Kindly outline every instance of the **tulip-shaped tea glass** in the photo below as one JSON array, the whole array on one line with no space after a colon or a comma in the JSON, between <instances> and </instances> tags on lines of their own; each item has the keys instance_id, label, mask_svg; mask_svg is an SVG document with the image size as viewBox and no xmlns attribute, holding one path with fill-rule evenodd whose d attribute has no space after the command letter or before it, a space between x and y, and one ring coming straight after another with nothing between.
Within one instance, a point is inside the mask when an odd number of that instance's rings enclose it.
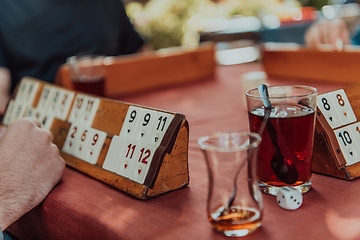
<instances>
[{"instance_id":1,"label":"tulip-shaped tea glass","mask_svg":"<svg viewBox=\"0 0 360 240\"><path fill-rule=\"evenodd\" d=\"M67 61L69 73L71 79L75 90L100 96L104 96L105 89L105 69L104 62L105 56L99 55L81 55L77 56L68 57Z\"/></svg>"},{"instance_id":2,"label":"tulip-shaped tea glass","mask_svg":"<svg viewBox=\"0 0 360 240\"><path fill-rule=\"evenodd\" d=\"M217 231L229 236L245 236L252 232L260 226L262 217L263 207L262 199L256 175L256 158L258 147L261 141L261 137L257 133L243 132L236 133L217 133L213 135L202 137L197 141L203 151L207 165L209 180L209 187L207 207L208 218L213 228Z\"/></svg>"}]
</instances>

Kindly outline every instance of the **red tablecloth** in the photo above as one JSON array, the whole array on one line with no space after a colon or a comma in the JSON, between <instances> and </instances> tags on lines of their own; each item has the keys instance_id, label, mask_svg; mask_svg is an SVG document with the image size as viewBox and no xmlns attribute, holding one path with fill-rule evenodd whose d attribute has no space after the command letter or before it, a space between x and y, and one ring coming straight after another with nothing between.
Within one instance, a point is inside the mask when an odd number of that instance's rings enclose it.
<instances>
[{"instance_id":1,"label":"red tablecloth","mask_svg":"<svg viewBox=\"0 0 360 240\"><path fill-rule=\"evenodd\" d=\"M139 200L68 167L61 181L42 203L11 226L11 231L23 239L151 239L220 239L225 237L213 231L207 219L205 211L208 185L205 161L196 141L201 136L215 132L248 130L247 110L242 106L240 75L249 71L262 70L259 63L217 67L216 77L199 83L128 97L120 100L132 103L185 114L190 126L189 158L190 186L149 200ZM275 197L263 193L264 209L264 217L260 228L244 239L360 239L360 180L346 181L316 174L313 174L313 189L304 196L304 202L300 209L293 211L282 210L277 204ZM269 79L270 85L299 84L315 86L322 93L344 87L344 85L335 85L275 79Z\"/></svg>"}]
</instances>

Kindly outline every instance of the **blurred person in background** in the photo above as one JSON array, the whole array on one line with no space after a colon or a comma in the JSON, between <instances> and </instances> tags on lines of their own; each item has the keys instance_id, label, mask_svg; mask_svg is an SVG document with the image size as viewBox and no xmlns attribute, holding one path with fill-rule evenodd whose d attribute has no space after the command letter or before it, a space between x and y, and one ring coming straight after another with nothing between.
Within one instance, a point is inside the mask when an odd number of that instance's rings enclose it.
<instances>
[{"instance_id":1,"label":"blurred person in background","mask_svg":"<svg viewBox=\"0 0 360 240\"><path fill-rule=\"evenodd\" d=\"M344 45L352 44L356 45L360 45L360 28L357 28L352 35L348 26L343 18L335 18L330 20L321 20L311 25L306 31L304 38L305 42L309 47L313 47L317 48L324 44L331 44L334 48L338 49ZM343 2L343 4L354 3L359 3L355 0L348 0Z\"/></svg>"},{"instance_id":2,"label":"blurred person in background","mask_svg":"<svg viewBox=\"0 0 360 240\"><path fill-rule=\"evenodd\" d=\"M339 42L339 40L341 44L347 45L351 43L350 32L344 20L340 18L339 19L329 20L325 20L314 24L307 29L305 35L305 42L308 46L317 48L324 44L329 44L335 47Z\"/></svg>"},{"instance_id":3,"label":"blurred person in background","mask_svg":"<svg viewBox=\"0 0 360 240\"><path fill-rule=\"evenodd\" d=\"M74 55L98 54L112 56L134 53L140 49L144 42L127 17L122 0L110 0L104 1L92 0L56 1L34 0L30 1L20 0L1 0L0 5L0 111L3 112L10 94L23 76L31 76L49 82L53 82L59 66L65 63L67 58Z\"/></svg>"}]
</instances>

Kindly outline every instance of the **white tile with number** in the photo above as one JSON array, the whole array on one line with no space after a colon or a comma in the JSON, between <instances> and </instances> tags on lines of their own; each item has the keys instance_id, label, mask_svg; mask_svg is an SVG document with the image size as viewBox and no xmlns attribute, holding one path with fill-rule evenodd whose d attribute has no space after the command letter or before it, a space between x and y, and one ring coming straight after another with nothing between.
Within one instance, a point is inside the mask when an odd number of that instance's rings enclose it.
<instances>
[{"instance_id":1,"label":"white tile with number","mask_svg":"<svg viewBox=\"0 0 360 240\"><path fill-rule=\"evenodd\" d=\"M137 183L143 184L147 175L155 150L155 148L144 144L140 144L138 151L139 151L135 158L132 166L130 171L129 178L134 181L139 182Z\"/></svg>"},{"instance_id":2,"label":"white tile with number","mask_svg":"<svg viewBox=\"0 0 360 240\"><path fill-rule=\"evenodd\" d=\"M24 117L32 117L37 119L40 120L40 114L37 110L36 108L29 106L28 107L27 106L24 114Z\"/></svg>"},{"instance_id":3,"label":"white tile with number","mask_svg":"<svg viewBox=\"0 0 360 240\"><path fill-rule=\"evenodd\" d=\"M14 120L13 121L14 117L13 114L14 114L15 104L15 99L14 101L13 99L9 101L2 123L5 125L10 125Z\"/></svg>"},{"instance_id":4,"label":"white tile with number","mask_svg":"<svg viewBox=\"0 0 360 240\"><path fill-rule=\"evenodd\" d=\"M37 110L41 113L46 113L47 110L50 104L49 98L50 100L54 91L54 87L46 85L47 86L44 86L38 103L37 106Z\"/></svg>"},{"instance_id":5,"label":"white tile with number","mask_svg":"<svg viewBox=\"0 0 360 240\"><path fill-rule=\"evenodd\" d=\"M82 112L81 110L78 121L83 125L87 126L91 126L92 123L96 114L98 107L100 103L100 98L90 97L87 96L84 100Z\"/></svg>"},{"instance_id":6,"label":"white tile with number","mask_svg":"<svg viewBox=\"0 0 360 240\"><path fill-rule=\"evenodd\" d=\"M31 116L32 114L32 118L33 117L39 120L40 122L41 120L42 114L36 107L33 112L32 110Z\"/></svg>"},{"instance_id":7,"label":"white tile with number","mask_svg":"<svg viewBox=\"0 0 360 240\"><path fill-rule=\"evenodd\" d=\"M342 153L347 163L346 165L351 165L359 161L360 161L360 154L359 149L356 143L355 144L355 139L352 131L350 127L348 126L334 130L334 133L336 137Z\"/></svg>"},{"instance_id":8,"label":"white tile with number","mask_svg":"<svg viewBox=\"0 0 360 240\"><path fill-rule=\"evenodd\" d=\"M78 157L76 158L82 159L86 148L90 139L91 134L92 136L92 129L89 127L84 126L79 133L80 135L79 139L78 137L78 142L75 143L74 151L73 152L73 156Z\"/></svg>"},{"instance_id":9,"label":"white tile with number","mask_svg":"<svg viewBox=\"0 0 360 240\"><path fill-rule=\"evenodd\" d=\"M47 113L52 113L50 114L55 115L59 107L60 97L62 89L54 87L52 88L53 93L51 95L48 99L49 105L47 108Z\"/></svg>"},{"instance_id":10,"label":"white tile with number","mask_svg":"<svg viewBox=\"0 0 360 240\"><path fill-rule=\"evenodd\" d=\"M75 94L76 93L66 90L62 90L59 99L59 104L57 112L55 113L55 117L61 120L66 120L69 114L73 101Z\"/></svg>"},{"instance_id":11,"label":"white tile with number","mask_svg":"<svg viewBox=\"0 0 360 240\"><path fill-rule=\"evenodd\" d=\"M40 119L39 119L41 123L41 128L46 129L50 129L50 128L52 125L54 118L53 114L50 113L46 114L42 113L42 115L40 115Z\"/></svg>"},{"instance_id":12,"label":"white tile with number","mask_svg":"<svg viewBox=\"0 0 360 240\"><path fill-rule=\"evenodd\" d=\"M128 110L121 129L119 136L128 139L132 139L134 135L136 127L138 126L138 122L140 121L140 117L142 110L142 108L133 106L130 106Z\"/></svg>"},{"instance_id":13,"label":"white tile with number","mask_svg":"<svg viewBox=\"0 0 360 240\"><path fill-rule=\"evenodd\" d=\"M20 103L15 101L15 105L13 110L13 114L12 121L14 121L19 120L19 119L24 117L26 110L26 106Z\"/></svg>"},{"instance_id":14,"label":"white tile with number","mask_svg":"<svg viewBox=\"0 0 360 240\"><path fill-rule=\"evenodd\" d=\"M340 118L342 125L345 125L356 122L356 117L352 108L345 92L343 89L339 89L330 93L334 103L335 103L336 109Z\"/></svg>"},{"instance_id":15,"label":"white tile with number","mask_svg":"<svg viewBox=\"0 0 360 240\"><path fill-rule=\"evenodd\" d=\"M30 84L30 82L26 80L24 81L23 79L20 84L17 90L16 96L15 97L15 101L21 103L26 104L25 96L26 94L28 84Z\"/></svg>"},{"instance_id":16,"label":"white tile with number","mask_svg":"<svg viewBox=\"0 0 360 240\"><path fill-rule=\"evenodd\" d=\"M33 103L37 92L40 86L40 85L38 82L31 80L27 78L24 78L21 82L18 88L17 93L15 98L16 102L20 103L26 106L32 106Z\"/></svg>"},{"instance_id":17,"label":"white tile with number","mask_svg":"<svg viewBox=\"0 0 360 240\"><path fill-rule=\"evenodd\" d=\"M27 89L25 93L25 99L27 106L32 106L34 102L35 98L39 88L40 88L40 83L34 81L30 81L29 79L29 83Z\"/></svg>"},{"instance_id":18,"label":"white tile with number","mask_svg":"<svg viewBox=\"0 0 360 240\"><path fill-rule=\"evenodd\" d=\"M319 95L317 99L317 106L321 111L331 128L334 129L343 125L338 114L338 111L336 110L336 106L331 95L331 93L324 93L326 94Z\"/></svg>"},{"instance_id":19,"label":"white tile with number","mask_svg":"<svg viewBox=\"0 0 360 240\"><path fill-rule=\"evenodd\" d=\"M346 126L350 128L350 133L352 137L352 140L356 143L358 147L360 146L360 122L357 122L352 124L348 126ZM358 148L359 150L360 148Z\"/></svg>"},{"instance_id":20,"label":"white tile with number","mask_svg":"<svg viewBox=\"0 0 360 240\"><path fill-rule=\"evenodd\" d=\"M121 151L119 162L116 169L116 173L122 176L127 178L129 177L132 166L136 160L139 156L140 152L140 143L137 142L133 140L126 140L126 141Z\"/></svg>"},{"instance_id":21,"label":"white tile with number","mask_svg":"<svg viewBox=\"0 0 360 240\"><path fill-rule=\"evenodd\" d=\"M79 141L81 136L82 130L81 126L75 123L70 126L70 127L66 138L63 146L62 151L68 154L73 155L75 151L75 148Z\"/></svg>"},{"instance_id":22,"label":"white tile with number","mask_svg":"<svg viewBox=\"0 0 360 240\"><path fill-rule=\"evenodd\" d=\"M26 92L25 98L28 105L28 106L32 106L34 102L36 94L37 94L38 90L40 87L40 83L34 81L32 82L31 82L29 87L28 88Z\"/></svg>"},{"instance_id":23,"label":"white tile with number","mask_svg":"<svg viewBox=\"0 0 360 240\"><path fill-rule=\"evenodd\" d=\"M132 138L136 141L143 143L146 143L150 134L151 131L156 121L157 112L153 110L146 109L142 109L142 110L139 115L139 118L137 124L135 128L134 134Z\"/></svg>"},{"instance_id":24,"label":"white tile with number","mask_svg":"<svg viewBox=\"0 0 360 240\"><path fill-rule=\"evenodd\" d=\"M126 143L126 139L123 138L115 135L113 137L108 150L104 163L102 167L107 170L112 172L116 172L117 167L120 162L120 159L122 151L123 150Z\"/></svg>"},{"instance_id":25,"label":"white tile with number","mask_svg":"<svg viewBox=\"0 0 360 240\"><path fill-rule=\"evenodd\" d=\"M24 112L24 117L33 117L35 113L35 108L31 107L27 107L25 113Z\"/></svg>"},{"instance_id":26,"label":"white tile with number","mask_svg":"<svg viewBox=\"0 0 360 240\"><path fill-rule=\"evenodd\" d=\"M102 148L107 135L105 132L100 131L96 129L91 129L90 133L86 136L90 138L89 139L86 144L83 154L81 158L82 159L92 164L96 164L97 161Z\"/></svg>"},{"instance_id":27,"label":"white tile with number","mask_svg":"<svg viewBox=\"0 0 360 240\"><path fill-rule=\"evenodd\" d=\"M147 140L147 144L152 146L157 147L159 146L168 128L174 117L174 115L162 112L157 112L156 118L156 122L151 131L148 139Z\"/></svg>"},{"instance_id":28,"label":"white tile with number","mask_svg":"<svg viewBox=\"0 0 360 240\"><path fill-rule=\"evenodd\" d=\"M86 106L85 102L86 100L86 95L82 94L77 94L75 97L68 120L71 124L72 123L79 121L81 114L81 113Z\"/></svg>"}]
</instances>

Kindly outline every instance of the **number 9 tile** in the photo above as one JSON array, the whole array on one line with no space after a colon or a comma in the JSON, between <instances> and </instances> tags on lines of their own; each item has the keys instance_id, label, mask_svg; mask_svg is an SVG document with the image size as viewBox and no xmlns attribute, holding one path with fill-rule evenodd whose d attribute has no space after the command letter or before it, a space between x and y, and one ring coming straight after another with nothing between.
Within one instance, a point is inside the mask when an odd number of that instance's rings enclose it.
<instances>
[{"instance_id":1,"label":"number 9 tile","mask_svg":"<svg viewBox=\"0 0 360 240\"><path fill-rule=\"evenodd\" d=\"M107 135L105 132L100 131L96 129L91 129L91 130L88 135L89 139L86 144L82 158L83 160L92 164L96 164L98 158L102 148Z\"/></svg>"}]
</instances>

